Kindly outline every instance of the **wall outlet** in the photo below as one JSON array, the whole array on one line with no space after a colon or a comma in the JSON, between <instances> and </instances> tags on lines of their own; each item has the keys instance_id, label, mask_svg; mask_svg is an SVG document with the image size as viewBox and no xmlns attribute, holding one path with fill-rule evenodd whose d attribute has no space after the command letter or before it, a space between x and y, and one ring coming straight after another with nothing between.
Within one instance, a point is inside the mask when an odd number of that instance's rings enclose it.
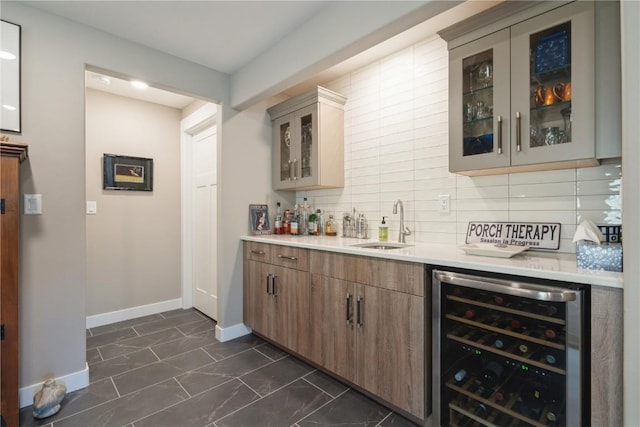
<instances>
[{"instance_id":1,"label":"wall outlet","mask_svg":"<svg viewBox=\"0 0 640 427\"><path fill-rule=\"evenodd\" d=\"M449 213L450 211L450 195L446 194L447 195L439 195L438 198L438 211L442 213Z\"/></svg>"}]
</instances>

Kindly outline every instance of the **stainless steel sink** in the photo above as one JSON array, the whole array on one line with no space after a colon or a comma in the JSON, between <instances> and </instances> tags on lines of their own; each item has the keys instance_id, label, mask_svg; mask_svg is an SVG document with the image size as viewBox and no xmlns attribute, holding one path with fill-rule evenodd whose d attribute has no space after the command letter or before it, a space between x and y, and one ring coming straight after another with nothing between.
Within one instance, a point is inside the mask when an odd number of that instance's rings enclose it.
<instances>
[{"instance_id":1,"label":"stainless steel sink","mask_svg":"<svg viewBox=\"0 0 640 427\"><path fill-rule=\"evenodd\" d=\"M354 247L384 250L399 249L414 246L414 245L402 243L378 242L368 242L366 243L357 244L349 245Z\"/></svg>"}]
</instances>

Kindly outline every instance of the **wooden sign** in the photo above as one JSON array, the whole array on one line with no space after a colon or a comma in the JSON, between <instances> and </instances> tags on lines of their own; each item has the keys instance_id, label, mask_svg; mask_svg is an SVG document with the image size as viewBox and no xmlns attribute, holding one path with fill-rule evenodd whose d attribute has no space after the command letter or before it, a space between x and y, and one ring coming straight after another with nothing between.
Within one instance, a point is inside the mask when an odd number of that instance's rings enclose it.
<instances>
[{"instance_id":1,"label":"wooden sign","mask_svg":"<svg viewBox=\"0 0 640 427\"><path fill-rule=\"evenodd\" d=\"M465 242L467 243L488 243L503 244L519 246L527 246L533 249L547 249L558 250L560 246L560 237L561 223L531 223L509 222L469 222Z\"/></svg>"}]
</instances>

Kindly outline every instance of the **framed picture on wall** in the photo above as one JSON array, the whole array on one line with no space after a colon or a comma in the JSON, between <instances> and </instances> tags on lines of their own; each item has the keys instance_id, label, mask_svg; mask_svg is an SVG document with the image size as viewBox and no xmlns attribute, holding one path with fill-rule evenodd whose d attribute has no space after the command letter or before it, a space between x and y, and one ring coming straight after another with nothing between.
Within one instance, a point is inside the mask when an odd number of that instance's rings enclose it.
<instances>
[{"instance_id":1,"label":"framed picture on wall","mask_svg":"<svg viewBox=\"0 0 640 427\"><path fill-rule=\"evenodd\" d=\"M0 130L4 132L21 133L21 30L21 26L1 19L0 24L0 57L2 61L2 76L0 84L0 93L2 93L2 111L0 115Z\"/></svg>"},{"instance_id":2,"label":"framed picture on wall","mask_svg":"<svg viewBox=\"0 0 640 427\"><path fill-rule=\"evenodd\" d=\"M153 191L153 159L137 157L108 154L103 154L103 190L110 190L150 191Z\"/></svg>"},{"instance_id":3,"label":"framed picture on wall","mask_svg":"<svg viewBox=\"0 0 640 427\"><path fill-rule=\"evenodd\" d=\"M250 228L251 234L255 235L266 234L271 234L270 222L268 212L268 206L260 204L250 204L249 207L249 212Z\"/></svg>"}]
</instances>

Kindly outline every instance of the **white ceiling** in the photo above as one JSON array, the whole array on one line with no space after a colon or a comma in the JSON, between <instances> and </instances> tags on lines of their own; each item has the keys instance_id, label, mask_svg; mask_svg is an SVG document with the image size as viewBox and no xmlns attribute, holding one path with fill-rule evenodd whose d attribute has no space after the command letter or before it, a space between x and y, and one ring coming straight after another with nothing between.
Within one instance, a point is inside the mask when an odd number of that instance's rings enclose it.
<instances>
[{"instance_id":1,"label":"white ceiling","mask_svg":"<svg viewBox=\"0 0 640 427\"><path fill-rule=\"evenodd\" d=\"M232 74L308 19L329 3L322 1L210 1L27 1L23 3L141 44L228 74Z\"/></svg>"},{"instance_id":2,"label":"white ceiling","mask_svg":"<svg viewBox=\"0 0 640 427\"><path fill-rule=\"evenodd\" d=\"M107 1L95 0L73 1L38 1L24 0L23 3L134 42L231 75L248 64L262 52L277 44L284 36L292 32L332 2L325 0L276 1L272 0L248 1L227 1L219 0ZM287 91L290 95L344 73L396 51L428 36L460 19L485 9L500 0L468 1L445 12L371 49L362 53ZM113 78L111 85L105 86L92 79L88 73L87 86L97 89L180 108L191 102L191 98L180 96L173 98L165 91L151 88L143 92L133 90L126 81ZM366 1L362 6L366 11Z\"/></svg>"}]
</instances>

